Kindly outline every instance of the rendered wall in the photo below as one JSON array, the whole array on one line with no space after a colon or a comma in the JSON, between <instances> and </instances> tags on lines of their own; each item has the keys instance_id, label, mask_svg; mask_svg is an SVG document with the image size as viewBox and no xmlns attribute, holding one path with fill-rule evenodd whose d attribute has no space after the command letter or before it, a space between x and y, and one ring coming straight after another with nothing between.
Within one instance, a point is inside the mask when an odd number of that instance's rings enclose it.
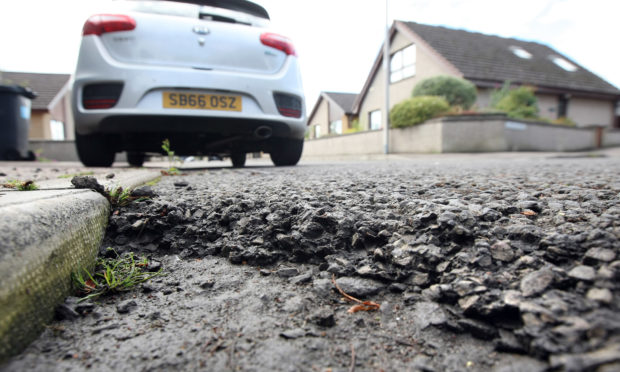
<instances>
[{"instance_id":1,"label":"rendered wall","mask_svg":"<svg viewBox=\"0 0 620 372\"><path fill-rule=\"evenodd\" d=\"M543 118L554 120L558 118L559 99L557 95L540 94L536 94L538 109L539 107L539 116ZM571 115L566 115L569 117Z\"/></svg>"},{"instance_id":2,"label":"rendered wall","mask_svg":"<svg viewBox=\"0 0 620 372\"><path fill-rule=\"evenodd\" d=\"M617 130L608 130L604 132L603 141L603 146L606 147L616 146L620 146L620 130L615 129Z\"/></svg>"},{"instance_id":3,"label":"rendered wall","mask_svg":"<svg viewBox=\"0 0 620 372\"><path fill-rule=\"evenodd\" d=\"M572 98L569 103L567 116L576 122L578 126L582 126L601 125L610 127L613 125L614 117L614 109L615 103L612 101L607 101L582 98Z\"/></svg>"},{"instance_id":4,"label":"rendered wall","mask_svg":"<svg viewBox=\"0 0 620 372\"><path fill-rule=\"evenodd\" d=\"M327 100L321 97L319 105L314 115L311 120L308 124L308 129L310 132L310 137L314 138L315 135L314 130L314 126L318 125L320 128L320 136L324 136L328 134L329 122L329 111L328 104Z\"/></svg>"},{"instance_id":5,"label":"rendered wall","mask_svg":"<svg viewBox=\"0 0 620 372\"><path fill-rule=\"evenodd\" d=\"M383 133L380 131L365 131L352 134L348 134L328 137L310 140L306 140L304 144L303 157L315 157L339 155L354 155L375 154L382 153L383 145Z\"/></svg>"},{"instance_id":6,"label":"rendered wall","mask_svg":"<svg viewBox=\"0 0 620 372\"><path fill-rule=\"evenodd\" d=\"M50 115L47 111L39 110L32 110L31 113L29 131L29 139L51 139Z\"/></svg>"}]
</instances>

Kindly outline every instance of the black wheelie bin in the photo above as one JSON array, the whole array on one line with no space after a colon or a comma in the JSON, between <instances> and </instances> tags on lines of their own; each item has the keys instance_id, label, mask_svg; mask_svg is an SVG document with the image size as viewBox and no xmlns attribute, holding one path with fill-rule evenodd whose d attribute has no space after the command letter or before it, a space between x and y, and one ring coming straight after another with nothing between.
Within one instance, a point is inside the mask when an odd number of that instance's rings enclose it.
<instances>
[{"instance_id":1,"label":"black wheelie bin","mask_svg":"<svg viewBox=\"0 0 620 372\"><path fill-rule=\"evenodd\" d=\"M37 95L29 89L20 86L4 85L0 85L0 160L35 160L34 154L28 150L28 138L30 122L31 108L31 102Z\"/></svg>"}]
</instances>

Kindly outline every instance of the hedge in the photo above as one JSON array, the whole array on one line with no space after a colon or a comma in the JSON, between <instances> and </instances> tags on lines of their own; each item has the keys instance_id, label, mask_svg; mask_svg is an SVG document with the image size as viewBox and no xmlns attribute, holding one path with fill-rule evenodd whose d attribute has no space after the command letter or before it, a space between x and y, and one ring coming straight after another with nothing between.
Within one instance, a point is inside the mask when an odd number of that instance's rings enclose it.
<instances>
[{"instance_id":1,"label":"hedge","mask_svg":"<svg viewBox=\"0 0 620 372\"><path fill-rule=\"evenodd\" d=\"M416 125L446 112L451 108L448 102L444 97L430 96L419 96L408 99L397 104L390 110L390 119L391 127L396 128L402 128Z\"/></svg>"}]
</instances>

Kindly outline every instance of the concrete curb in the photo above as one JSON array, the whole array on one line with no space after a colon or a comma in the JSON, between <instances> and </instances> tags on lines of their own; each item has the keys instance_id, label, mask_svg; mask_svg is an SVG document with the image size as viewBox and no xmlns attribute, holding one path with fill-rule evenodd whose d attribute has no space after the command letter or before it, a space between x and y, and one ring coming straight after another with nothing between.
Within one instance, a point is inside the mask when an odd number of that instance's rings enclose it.
<instances>
[{"instance_id":1,"label":"concrete curb","mask_svg":"<svg viewBox=\"0 0 620 372\"><path fill-rule=\"evenodd\" d=\"M54 316L54 309L71 291L71 274L79 269L93 266L107 225L110 208L109 204L103 196L91 190L77 190L68 186L71 180L53 180L49 182L41 182L41 190L25 192L15 191L4 192L0 197L0 350L0 363L10 356L21 352L31 341L35 339ZM159 173L151 171L126 172L116 179L99 182L110 188L118 187L133 188L159 177Z\"/></svg>"}]
</instances>

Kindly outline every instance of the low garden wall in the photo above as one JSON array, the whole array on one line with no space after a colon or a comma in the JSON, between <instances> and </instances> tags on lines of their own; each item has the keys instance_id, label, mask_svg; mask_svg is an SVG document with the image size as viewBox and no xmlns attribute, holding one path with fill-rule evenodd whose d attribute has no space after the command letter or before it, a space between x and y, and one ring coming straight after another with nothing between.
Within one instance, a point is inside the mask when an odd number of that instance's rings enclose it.
<instances>
[{"instance_id":1,"label":"low garden wall","mask_svg":"<svg viewBox=\"0 0 620 372\"><path fill-rule=\"evenodd\" d=\"M544 123L509 119L505 115L491 114L452 116L434 119L419 125L400 129L390 129L390 153L440 153L465 152L537 151L579 151L595 149L602 146L620 146L620 131L607 131L600 127L586 128L577 128ZM353 155L383 154L383 131L378 130L306 140L304 148L304 156Z\"/></svg>"},{"instance_id":2,"label":"low garden wall","mask_svg":"<svg viewBox=\"0 0 620 372\"><path fill-rule=\"evenodd\" d=\"M620 146L620 129L616 129L612 130L608 130L604 132L602 144L604 148L605 147Z\"/></svg>"}]
</instances>

